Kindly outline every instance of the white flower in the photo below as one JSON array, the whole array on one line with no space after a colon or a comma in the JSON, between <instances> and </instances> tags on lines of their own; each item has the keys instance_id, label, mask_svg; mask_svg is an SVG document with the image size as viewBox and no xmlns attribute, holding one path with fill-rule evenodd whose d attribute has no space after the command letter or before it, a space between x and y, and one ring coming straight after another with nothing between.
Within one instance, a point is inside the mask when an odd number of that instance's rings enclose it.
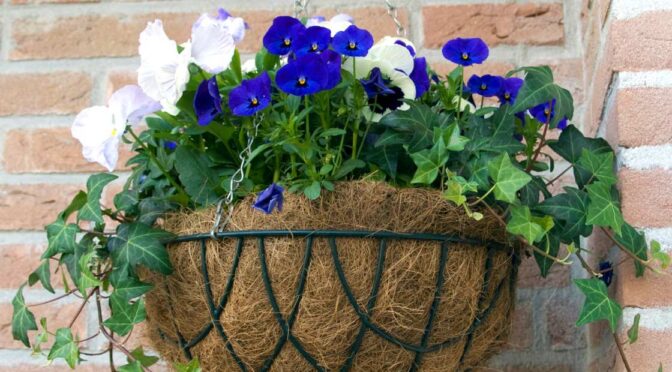
<instances>
[{"instance_id":1,"label":"white flower","mask_svg":"<svg viewBox=\"0 0 672 372\"><path fill-rule=\"evenodd\" d=\"M415 51L417 50L414 44L409 40L405 38L401 37L385 36L376 44L379 45L388 45L395 44L400 45L399 42L403 43L404 44L400 46L406 46L410 47Z\"/></svg>"},{"instance_id":2,"label":"white flower","mask_svg":"<svg viewBox=\"0 0 672 372\"><path fill-rule=\"evenodd\" d=\"M337 33L346 29L354 23L352 17L346 14L338 14L327 21L324 17L313 17L309 19L306 23L306 27L309 27L317 25L324 27L330 30L332 37Z\"/></svg>"},{"instance_id":3,"label":"white flower","mask_svg":"<svg viewBox=\"0 0 672 372\"><path fill-rule=\"evenodd\" d=\"M234 38L227 24L227 21L221 21L204 14L199 19L192 27L191 46L191 50L193 61L200 67L208 73L215 74L222 72L228 68L234 55L235 47Z\"/></svg>"},{"instance_id":4,"label":"white flower","mask_svg":"<svg viewBox=\"0 0 672 372\"><path fill-rule=\"evenodd\" d=\"M257 71L256 63L255 59L248 59L242 64L241 69L243 73L252 73Z\"/></svg>"},{"instance_id":5,"label":"white flower","mask_svg":"<svg viewBox=\"0 0 672 372\"><path fill-rule=\"evenodd\" d=\"M83 147L83 155L89 162L96 162L106 167L109 171L113 171L118 160L120 139L124 132L127 124L132 126L138 123L147 115L157 111L161 108L160 104L145 94L139 86L130 85L122 88L112 95L107 106L96 106L88 108L78 114L71 128L71 133L73 137L80 141Z\"/></svg>"}]
</instances>

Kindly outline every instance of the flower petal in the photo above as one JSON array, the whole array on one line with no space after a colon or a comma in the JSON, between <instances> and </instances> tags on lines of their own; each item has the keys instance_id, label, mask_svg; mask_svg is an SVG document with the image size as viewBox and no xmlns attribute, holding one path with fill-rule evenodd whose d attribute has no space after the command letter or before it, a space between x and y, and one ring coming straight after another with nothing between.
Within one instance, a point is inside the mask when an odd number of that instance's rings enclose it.
<instances>
[{"instance_id":1,"label":"flower petal","mask_svg":"<svg viewBox=\"0 0 672 372\"><path fill-rule=\"evenodd\" d=\"M220 73L228 68L232 60L235 49L235 44L233 36L223 21L214 20L207 15L203 15L197 22L192 29L192 40L191 53L195 63L209 73L214 74Z\"/></svg>"},{"instance_id":2,"label":"flower petal","mask_svg":"<svg viewBox=\"0 0 672 372\"><path fill-rule=\"evenodd\" d=\"M114 132L117 129L114 123L114 114L107 106L95 106L82 110L76 117L71 128L71 134L76 139L85 147L90 147L101 146L108 139L121 133Z\"/></svg>"},{"instance_id":3,"label":"flower petal","mask_svg":"<svg viewBox=\"0 0 672 372\"><path fill-rule=\"evenodd\" d=\"M153 113L161 109L160 103L154 100L145 94L139 86L135 85L127 85L115 92L109 99L108 106L114 114L115 127L122 132L126 124L134 125L141 121L145 116Z\"/></svg>"},{"instance_id":4,"label":"flower petal","mask_svg":"<svg viewBox=\"0 0 672 372\"><path fill-rule=\"evenodd\" d=\"M369 52L371 58L380 61L387 61L392 64L392 65L395 70L399 70L407 74L411 74L414 64L413 57L406 47L396 44L375 44Z\"/></svg>"}]
</instances>

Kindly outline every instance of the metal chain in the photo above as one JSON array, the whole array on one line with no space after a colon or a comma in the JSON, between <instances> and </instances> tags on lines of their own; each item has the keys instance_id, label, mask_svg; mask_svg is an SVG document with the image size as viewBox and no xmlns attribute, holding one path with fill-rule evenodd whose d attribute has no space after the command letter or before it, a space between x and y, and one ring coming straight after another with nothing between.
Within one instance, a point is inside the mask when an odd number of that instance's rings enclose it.
<instances>
[{"instance_id":1,"label":"metal chain","mask_svg":"<svg viewBox=\"0 0 672 372\"><path fill-rule=\"evenodd\" d=\"M302 15L306 15L307 8L310 2L310 0L294 0L294 17L297 18Z\"/></svg>"},{"instance_id":2,"label":"metal chain","mask_svg":"<svg viewBox=\"0 0 672 372\"><path fill-rule=\"evenodd\" d=\"M406 30L402 23L401 22L398 17L398 7L394 6L389 0L385 0L385 3L387 7L387 12L388 14L392 19L395 24L396 28L397 36L407 37L406 36Z\"/></svg>"},{"instance_id":3,"label":"metal chain","mask_svg":"<svg viewBox=\"0 0 672 372\"><path fill-rule=\"evenodd\" d=\"M216 211L214 224L210 232L211 238L216 239L217 232L222 232L226 227L230 221L233 213L233 208L232 206L235 192L244 179L244 172L247 165L247 159L251 156L253 142L258 133L259 126L263 120L263 114L255 117L253 124L253 128L247 130L247 142L246 146L239 155L240 163L239 168L235 171L230 180L229 186L229 190L226 196L218 201ZM225 207L227 210L227 216L223 222L222 219Z\"/></svg>"}]
</instances>

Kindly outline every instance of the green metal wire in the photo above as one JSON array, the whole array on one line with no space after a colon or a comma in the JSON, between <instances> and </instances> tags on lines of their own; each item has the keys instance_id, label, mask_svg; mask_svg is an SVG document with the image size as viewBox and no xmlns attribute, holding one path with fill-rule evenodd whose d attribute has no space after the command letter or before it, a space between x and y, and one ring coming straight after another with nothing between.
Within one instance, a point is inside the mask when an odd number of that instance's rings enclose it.
<instances>
[{"instance_id":1,"label":"green metal wire","mask_svg":"<svg viewBox=\"0 0 672 372\"><path fill-rule=\"evenodd\" d=\"M243 252L246 238L256 240L262 279L268 300L281 331L281 335L271 354L263 363L261 371L269 371L275 360L288 342L316 371L327 371L292 333L292 327L296 319L302 299L313 254L314 239L325 239L328 243L337 276L348 301L361 321L361 325L354 341L349 350L349 355L339 370L345 372L351 369L366 333L370 332L404 349L416 353L409 371L416 371L420 368L424 354L440 350L466 338L460 362L469 353L475 332L479 325L486 320L497 302L503 289L507 285L513 290L518 260L515 256L511 268L511 275L501 280L495 288L494 294L486 306L487 294L491 284L494 252L498 250L511 250L502 243L464 238L454 235L419 233L400 233L383 231L333 230L247 230L216 233L216 239L233 239L237 241L232 264L222 296L216 305L212 290L207 265L207 241L213 237L208 233L196 234L177 237L166 244L200 241L201 271L211 322L205 325L193 338L186 340L175 324L176 341L160 330L161 337L177 344L190 361L193 357L191 349L209 335L214 328L241 371L248 371L247 367L236 352L219 320L231 294L241 256ZM419 344L405 342L377 325L372 318L384 270L388 240L404 240L433 241L439 245L440 251L435 290L426 325ZM429 344L434 321L440 302L445 279L445 269L450 245L459 243L487 248L482 287L477 308L483 310L478 313L464 336L453 337L434 344ZM267 264L265 241L266 237L305 238L306 243L293 304L287 318L283 317L275 295ZM359 305L345 275L336 243L337 238L377 239L379 243L374 279L365 310Z\"/></svg>"}]
</instances>

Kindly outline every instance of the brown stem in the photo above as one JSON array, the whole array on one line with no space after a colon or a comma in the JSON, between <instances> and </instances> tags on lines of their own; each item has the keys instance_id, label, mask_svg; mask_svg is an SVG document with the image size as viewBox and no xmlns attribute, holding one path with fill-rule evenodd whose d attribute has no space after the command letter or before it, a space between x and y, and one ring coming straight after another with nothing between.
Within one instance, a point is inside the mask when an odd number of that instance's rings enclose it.
<instances>
[{"instance_id":1,"label":"brown stem","mask_svg":"<svg viewBox=\"0 0 672 372\"><path fill-rule=\"evenodd\" d=\"M627 372L632 372L632 371L629 364L621 343L618 336L615 331L612 333L614 340L614 341L618 349L621 358L624 364L624 366Z\"/></svg>"},{"instance_id":2,"label":"brown stem","mask_svg":"<svg viewBox=\"0 0 672 372\"><path fill-rule=\"evenodd\" d=\"M592 276L597 276L601 275L601 272L595 272L585 260L579 251L577 251L576 254L580 262L582 267Z\"/></svg>"},{"instance_id":3,"label":"brown stem","mask_svg":"<svg viewBox=\"0 0 672 372\"><path fill-rule=\"evenodd\" d=\"M537 159L541 151L541 150L545 145L546 135L547 135L550 119L550 113L549 115L549 119L545 125L539 145L535 151L535 152L532 158L528 163L526 167L525 172L529 173Z\"/></svg>"},{"instance_id":4,"label":"brown stem","mask_svg":"<svg viewBox=\"0 0 672 372\"><path fill-rule=\"evenodd\" d=\"M574 166L572 165L568 166L568 167L555 177L546 183L546 186L550 186L552 184L565 174L568 171Z\"/></svg>"},{"instance_id":5,"label":"brown stem","mask_svg":"<svg viewBox=\"0 0 672 372\"><path fill-rule=\"evenodd\" d=\"M73 290L58 296L52 299L42 302L33 304L29 304L26 306L31 307L38 306L48 304L59 300L73 294L77 291L77 289L73 289Z\"/></svg>"},{"instance_id":6,"label":"brown stem","mask_svg":"<svg viewBox=\"0 0 672 372\"><path fill-rule=\"evenodd\" d=\"M88 301L93 294L95 290L92 290L83 300L75 315L68 325L68 328L72 328L75 322L82 312Z\"/></svg>"},{"instance_id":7,"label":"brown stem","mask_svg":"<svg viewBox=\"0 0 672 372\"><path fill-rule=\"evenodd\" d=\"M601 227L601 229L610 240L619 247L619 249L628 255L634 260L639 262L647 268L653 271L654 272L658 272L657 270L651 267L648 263L637 256L629 250L614 238L613 234L610 231L603 227Z\"/></svg>"}]
</instances>

